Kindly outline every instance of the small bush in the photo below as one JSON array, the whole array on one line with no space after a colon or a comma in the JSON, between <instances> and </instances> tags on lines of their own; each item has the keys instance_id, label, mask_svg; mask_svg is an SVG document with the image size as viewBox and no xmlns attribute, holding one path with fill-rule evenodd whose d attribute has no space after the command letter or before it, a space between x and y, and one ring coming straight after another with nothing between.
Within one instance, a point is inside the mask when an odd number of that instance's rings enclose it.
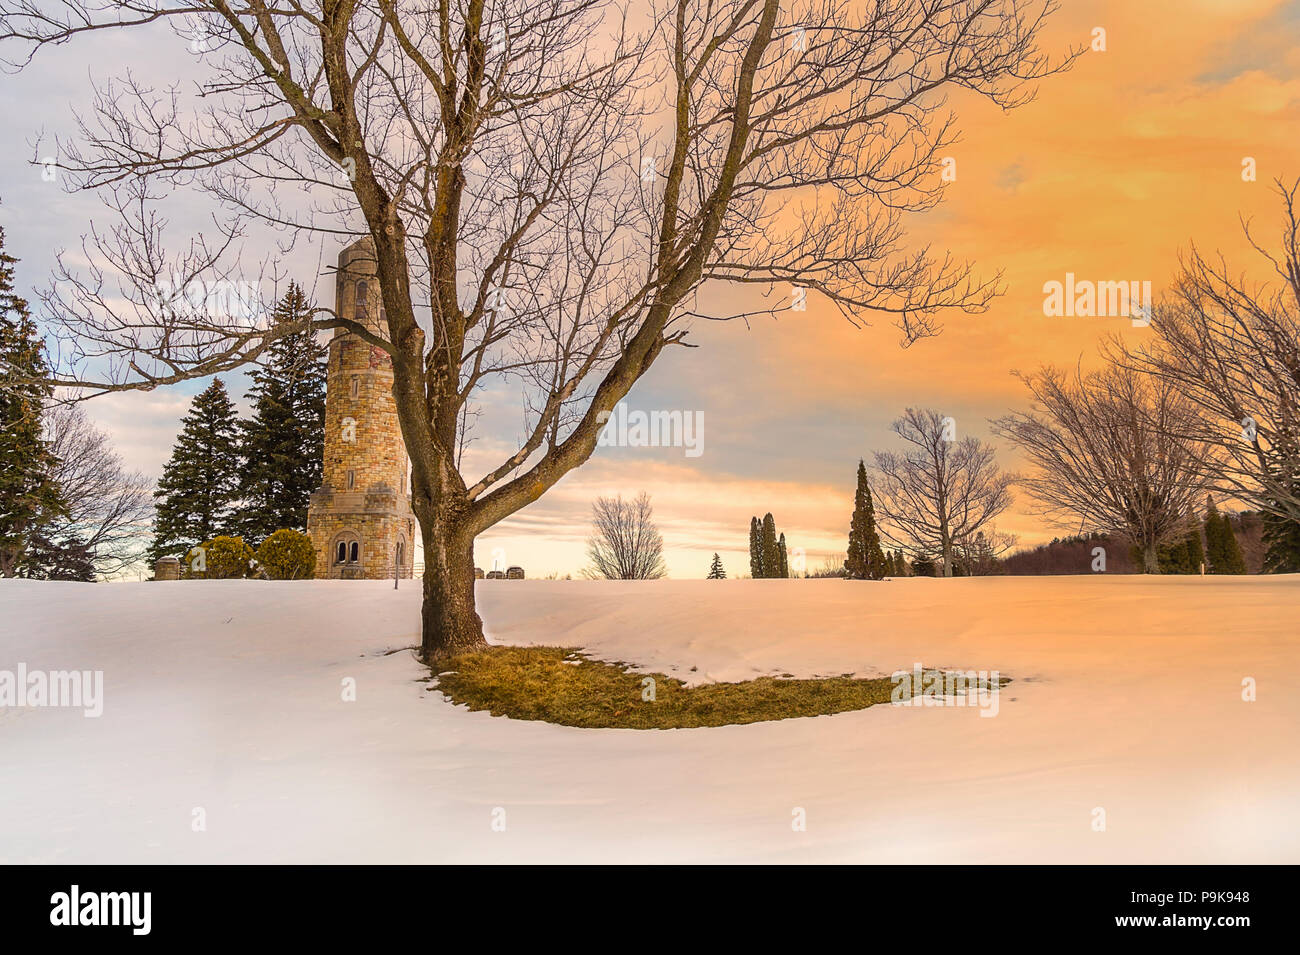
<instances>
[{"instance_id":1,"label":"small bush","mask_svg":"<svg viewBox=\"0 0 1300 955\"><path fill-rule=\"evenodd\" d=\"M218 536L189 551L183 560L182 573L184 577L194 579L227 579L248 577L252 572L252 566L255 556L253 550L240 537Z\"/></svg>"},{"instance_id":2,"label":"small bush","mask_svg":"<svg viewBox=\"0 0 1300 955\"><path fill-rule=\"evenodd\" d=\"M274 580L286 580L309 579L315 575L316 553L309 535L290 529L282 529L276 531L264 540L257 551L257 560L268 577Z\"/></svg>"}]
</instances>

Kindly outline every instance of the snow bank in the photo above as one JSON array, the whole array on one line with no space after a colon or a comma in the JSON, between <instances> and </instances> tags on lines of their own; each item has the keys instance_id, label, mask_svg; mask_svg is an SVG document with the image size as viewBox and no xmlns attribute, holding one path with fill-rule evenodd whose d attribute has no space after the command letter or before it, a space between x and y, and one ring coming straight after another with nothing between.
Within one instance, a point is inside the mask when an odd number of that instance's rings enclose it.
<instances>
[{"instance_id":1,"label":"snow bank","mask_svg":"<svg viewBox=\"0 0 1300 955\"><path fill-rule=\"evenodd\" d=\"M449 862L453 861L1300 862L1300 697L1296 691L1300 578L1150 578L1097 576L1062 578L912 579L875 584L838 581L479 582L480 610L497 642L573 645L695 682L745 679L762 673L883 675L915 664L998 671L1013 678L993 719L972 708L890 708L746 726L674 731L582 730L467 713L428 689L408 648L416 641L418 586L375 582L182 582L100 585L0 581L0 670L102 670L104 715L96 719L69 708L0 708L0 862ZM1242 702L1244 678L1256 680L1258 701ZM806 811L807 831L791 830L794 809ZM346 679L355 680L356 702L342 699ZM1094 831L1097 808L1105 810L1105 831Z\"/></svg>"}]
</instances>

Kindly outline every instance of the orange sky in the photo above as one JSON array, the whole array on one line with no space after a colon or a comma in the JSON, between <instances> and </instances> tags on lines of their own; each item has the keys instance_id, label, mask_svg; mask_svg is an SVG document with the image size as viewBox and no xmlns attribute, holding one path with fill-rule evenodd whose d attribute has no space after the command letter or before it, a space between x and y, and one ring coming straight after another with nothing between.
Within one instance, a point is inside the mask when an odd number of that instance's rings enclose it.
<instances>
[{"instance_id":1,"label":"orange sky","mask_svg":"<svg viewBox=\"0 0 1300 955\"><path fill-rule=\"evenodd\" d=\"M1067 2L1044 37L1047 50L1091 41L1093 27L1105 28L1107 51L1086 53L1069 73L1045 81L1035 102L1007 115L974 96L952 97L964 135L952 152L958 173L940 209L913 224L912 237L975 260L983 273L1004 269L1007 291L986 316L949 316L943 335L901 351L896 330L885 321L868 330L854 329L823 303L751 327L699 323L692 337L704 347L685 355L668 354L650 376L654 402L632 395L633 407L704 409L707 451L697 460L661 450L613 460L606 451L552 492L554 497L485 536L484 548L497 547L540 568L567 571L581 564L581 519L594 493L651 491L666 535L670 568L674 576L702 576L715 549L734 573L746 571L748 515L773 510L792 547L806 548L810 568L845 546L856 457L889 445L888 422L909 403L940 408L957 419L959 432L988 437L987 419L1025 403L1010 370L1087 359L1105 333L1145 334L1123 319L1043 317L1043 283L1072 272L1082 280L1150 280L1157 295L1173 273L1178 251L1194 240L1251 269L1237 215L1252 216L1264 240L1277 236L1278 212L1270 181L1300 175L1300 4L1268 0L1146 0L1139 2ZM1041 525L1022 496L998 524L1032 544L1061 532ZM775 462L736 453L736 445L765 445L753 435L769 434ZM1258 181L1242 182L1242 159L1256 159ZM1011 450L998 444L1008 467L1020 466Z\"/></svg>"}]
</instances>

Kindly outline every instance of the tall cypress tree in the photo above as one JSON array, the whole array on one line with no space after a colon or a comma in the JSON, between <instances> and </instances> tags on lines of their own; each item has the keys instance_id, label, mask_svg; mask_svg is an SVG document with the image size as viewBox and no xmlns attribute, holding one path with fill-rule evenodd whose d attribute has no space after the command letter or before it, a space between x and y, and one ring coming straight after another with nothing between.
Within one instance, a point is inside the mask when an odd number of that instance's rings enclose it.
<instances>
[{"instance_id":1,"label":"tall cypress tree","mask_svg":"<svg viewBox=\"0 0 1300 955\"><path fill-rule=\"evenodd\" d=\"M750 561L751 577L756 580L765 576L762 555L761 527L758 518L755 516L751 518L750 539Z\"/></svg>"},{"instance_id":2,"label":"tall cypress tree","mask_svg":"<svg viewBox=\"0 0 1300 955\"><path fill-rule=\"evenodd\" d=\"M789 578L788 553L784 533L779 534L778 546L779 552L779 572L777 576L784 578Z\"/></svg>"},{"instance_id":3,"label":"tall cypress tree","mask_svg":"<svg viewBox=\"0 0 1300 955\"><path fill-rule=\"evenodd\" d=\"M183 556L188 549L232 528L233 508L238 498L240 461L238 445L238 427L234 407L223 382L218 378L193 401L156 491L155 539L148 555L151 562L163 556Z\"/></svg>"},{"instance_id":4,"label":"tall cypress tree","mask_svg":"<svg viewBox=\"0 0 1300 955\"><path fill-rule=\"evenodd\" d=\"M858 469L854 508L851 521L846 569L848 578L879 580L885 576L885 561L874 516L874 508L867 479L864 463L860 460Z\"/></svg>"},{"instance_id":5,"label":"tall cypress tree","mask_svg":"<svg viewBox=\"0 0 1300 955\"><path fill-rule=\"evenodd\" d=\"M773 578L782 576L780 572L781 560L778 540L773 515L769 512L764 516L761 527L761 548L764 577Z\"/></svg>"},{"instance_id":6,"label":"tall cypress tree","mask_svg":"<svg viewBox=\"0 0 1300 955\"><path fill-rule=\"evenodd\" d=\"M239 525L243 537L254 547L278 528L305 529L309 496L320 484L322 476L326 377L325 350L316 340L313 330L288 334L271 345L268 363L250 374L255 383L250 392L254 412L250 421L240 423L242 468L240 495L242 502ZM275 310L274 321L284 323L303 320L311 309L300 286L293 282Z\"/></svg>"},{"instance_id":7,"label":"tall cypress tree","mask_svg":"<svg viewBox=\"0 0 1300 955\"><path fill-rule=\"evenodd\" d=\"M714 552L711 567L707 579L726 579L726 573L724 569L718 553Z\"/></svg>"},{"instance_id":8,"label":"tall cypress tree","mask_svg":"<svg viewBox=\"0 0 1300 955\"><path fill-rule=\"evenodd\" d=\"M49 375L42 341L25 300L16 294L14 283L16 258L4 252L4 231L0 227L0 576L13 577L20 571L31 544L43 524L64 511L64 501L52 473L57 462L42 432L42 411L53 390L39 381Z\"/></svg>"}]
</instances>

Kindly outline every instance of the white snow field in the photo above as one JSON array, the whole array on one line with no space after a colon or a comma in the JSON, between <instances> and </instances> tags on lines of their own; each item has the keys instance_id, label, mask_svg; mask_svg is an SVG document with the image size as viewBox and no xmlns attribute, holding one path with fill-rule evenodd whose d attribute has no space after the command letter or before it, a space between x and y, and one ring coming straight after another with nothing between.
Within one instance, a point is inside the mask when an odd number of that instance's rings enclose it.
<instances>
[{"instance_id":1,"label":"white snow field","mask_svg":"<svg viewBox=\"0 0 1300 955\"><path fill-rule=\"evenodd\" d=\"M416 639L419 582L294 582L213 581L94 585L0 581L0 671L103 670L103 716L87 719L78 708L0 708L0 862L715 862L1300 862L1300 577L1098 577L913 579L877 583L813 580L608 582L480 581L480 610L494 642L568 644L698 681L743 679L763 673L879 675L914 665L996 670L1012 678L992 719L972 707L876 707L840 715L719 728L659 731L577 729L470 713L429 690L409 647ZM1258 700L1242 701L1245 678L1256 681ZM356 679L356 702L341 699L348 677ZM806 832L791 827L796 807L806 811Z\"/></svg>"}]
</instances>

